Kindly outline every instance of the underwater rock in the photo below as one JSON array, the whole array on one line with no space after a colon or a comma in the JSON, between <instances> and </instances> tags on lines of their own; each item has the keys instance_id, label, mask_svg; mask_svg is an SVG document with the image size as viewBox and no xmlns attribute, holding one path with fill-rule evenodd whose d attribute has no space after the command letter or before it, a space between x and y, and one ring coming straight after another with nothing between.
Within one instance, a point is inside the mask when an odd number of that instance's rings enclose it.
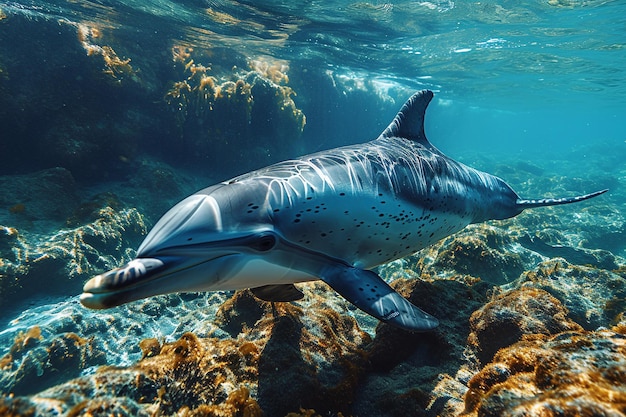
<instances>
[{"instance_id":1,"label":"underwater rock","mask_svg":"<svg viewBox=\"0 0 626 417\"><path fill-rule=\"evenodd\" d=\"M486 293L491 286L477 279L467 282L460 277L458 281L453 279L430 281L428 276L422 276L424 280L399 278L394 281L392 286L411 301L440 320L440 326L432 333L412 333L384 324L379 324L375 338L365 348L371 365L364 379L351 412L357 415L374 415L384 417L412 415L442 415L451 416L463 408L461 400L466 388L457 376L464 362L464 350L469 330L469 316L486 301ZM391 275L396 277L408 273L397 270ZM387 268L381 268L382 275L389 279Z\"/></svg>"},{"instance_id":2,"label":"underwater rock","mask_svg":"<svg viewBox=\"0 0 626 417\"><path fill-rule=\"evenodd\" d=\"M468 345L482 365L490 362L496 352L500 349L508 346L522 339L523 335L534 334L553 335L567 331L581 331L582 327L568 318L568 310L555 298L545 291L533 288L522 287L522 288L502 294L472 314L470 318L471 332L468 337Z\"/></svg>"},{"instance_id":3,"label":"underwater rock","mask_svg":"<svg viewBox=\"0 0 626 417\"><path fill-rule=\"evenodd\" d=\"M229 333L232 337L236 338L240 333L254 327L257 321L259 321L265 312L267 307L265 302L253 296L248 289L243 291L237 291L234 295L221 305L216 314L215 323Z\"/></svg>"},{"instance_id":4,"label":"underwater rock","mask_svg":"<svg viewBox=\"0 0 626 417\"><path fill-rule=\"evenodd\" d=\"M626 412L626 392L623 385L626 380L626 338L624 334L605 330L599 332L571 331L552 336L544 335L531 335L513 345L500 350L489 364L469 381L469 390L465 397L465 416L504 417L511 416L623 416Z\"/></svg>"},{"instance_id":5,"label":"underwater rock","mask_svg":"<svg viewBox=\"0 0 626 417\"><path fill-rule=\"evenodd\" d=\"M85 22L79 24L66 19L46 18L33 14L10 13L3 19L0 34L0 54L2 65L0 80L0 123L3 127L3 146L0 155L0 173L36 171L47 168L62 167L70 171L79 182L109 178L121 178L134 168L128 162L134 157L143 137L157 136L157 132L164 130L155 101L158 96L153 90L156 84L151 68L159 65L131 65L120 49L120 42L112 36L113 29ZM142 57L154 56L135 42L129 42L129 46L143 50Z\"/></svg>"},{"instance_id":6,"label":"underwater rock","mask_svg":"<svg viewBox=\"0 0 626 417\"><path fill-rule=\"evenodd\" d=\"M293 399L297 397L299 406L316 409L320 414L348 410L355 396L359 382L366 367L366 359L362 347L370 340L368 335L360 330L353 318L341 315L330 309L315 309L315 318L310 317L311 310L307 308L307 315L301 308L292 307L279 310L273 315L272 332L259 358L258 402L267 415L285 415L295 408Z\"/></svg>"},{"instance_id":7,"label":"underwater rock","mask_svg":"<svg viewBox=\"0 0 626 417\"><path fill-rule=\"evenodd\" d=\"M50 229L63 223L77 207L78 196L77 186L71 173L67 169L56 167L28 174L14 175L0 175L0 224L6 224L18 228L26 227L35 232L46 232Z\"/></svg>"},{"instance_id":8,"label":"underwater rock","mask_svg":"<svg viewBox=\"0 0 626 417\"><path fill-rule=\"evenodd\" d=\"M481 236L475 229L471 235L454 236L452 242L443 244L446 248L439 253L433 265L434 268L451 268L459 273L472 275L495 284L501 284L516 279L525 268L519 255L505 248L514 242L506 234L494 232L494 228L481 227L480 231L485 233Z\"/></svg>"},{"instance_id":9,"label":"underwater rock","mask_svg":"<svg viewBox=\"0 0 626 417\"><path fill-rule=\"evenodd\" d=\"M0 358L0 394L28 395L36 393L54 385L64 382L70 378L77 377L84 368L91 366L104 364L105 353L95 346L93 339L84 339L72 332L64 333L50 337L45 337L39 326L33 326L25 332L18 333L9 352Z\"/></svg>"},{"instance_id":10,"label":"underwater rock","mask_svg":"<svg viewBox=\"0 0 626 417\"><path fill-rule=\"evenodd\" d=\"M587 330L594 330L600 327L607 327L613 325L619 313L626 309L626 284L619 268L613 271L609 271L590 266L573 265L562 259L557 258L540 263L533 270L527 271L513 285L528 288L536 288L546 291L559 300L569 311L568 315L577 323Z\"/></svg>"},{"instance_id":11,"label":"underwater rock","mask_svg":"<svg viewBox=\"0 0 626 417\"><path fill-rule=\"evenodd\" d=\"M208 164L225 176L238 174L293 155L305 124L304 114L296 106L293 99L295 93L288 85L288 64L274 65L253 59L242 67L237 65L247 61L241 56L230 56L231 65L227 71L223 62L217 64L209 49L174 46L172 50L172 61L179 80L171 82L171 87L165 94L164 99L178 127L179 139L165 146L176 147L176 151L164 156L177 162ZM250 166L247 161L255 161Z\"/></svg>"},{"instance_id":12,"label":"underwater rock","mask_svg":"<svg viewBox=\"0 0 626 417\"><path fill-rule=\"evenodd\" d=\"M531 267L543 258L519 245L514 235L506 228L489 224L471 225L459 232L429 247L408 258L411 262L415 261L415 269L419 271L442 277L452 276L460 274L467 274L495 285L500 285L512 282L519 277L524 270Z\"/></svg>"},{"instance_id":13,"label":"underwater rock","mask_svg":"<svg viewBox=\"0 0 626 417\"><path fill-rule=\"evenodd\" d=\"M15 229L0 226L0 301L5 307L22 302L26 299L35 295L58 296L78 293L85 279L97 272L118 266L132 258L132 248L136 247L146 232L147 227L141 214L135 209L121 209L117 211L109 206L98 209L98 218L90 223L73 229L62 230L51 235L45 236L27 234L23 236Z\"/></svg>"}]
</instances>

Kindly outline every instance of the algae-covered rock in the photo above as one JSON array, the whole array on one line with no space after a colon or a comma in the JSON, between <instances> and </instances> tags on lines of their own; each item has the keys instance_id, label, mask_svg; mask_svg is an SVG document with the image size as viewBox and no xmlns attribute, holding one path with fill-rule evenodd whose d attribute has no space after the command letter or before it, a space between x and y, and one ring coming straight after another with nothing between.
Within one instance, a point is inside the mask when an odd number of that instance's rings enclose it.
<instances>
[{"instance_id":1,"label":"algae-covered rock","mask_svg":"<svg viewBox=\"0 0 626 417\"><path fill-rule=\"evenodd\" d=\"M173 161L207 165L226 176L238 174L293 155L305 124L305 117L302 111L296 107L294 100L295 92L286 84L290 81L286 75L288 64L273 64L251 60L247 62L242 56L232 52L227 56L214 55L213 50L175 46L171 49L174 72L180 79L171 81L171 88L164 94L164 99L178 127L178 137L163 145L173 151L163 156ZM225 69L226 62L220 62L220 57L231 62L229 69Z\"/></svg>"},{"instance_id":2,"label":"algae-covered rock","mask_svg":"<svg viewBox=\"0 0 626 417\"><path fill-rule=\"evenodd\" d=\"M259 301L253 298L248 291L237 292L231 301L224 304L218 314L218 322L234 335L242 331L249 337L262 337L258 368L258 391L257 398L266 415L283 415L298 410L294 406L293 398L297 398L302 407L311 408L323 413L348 410L355 397L358 385L365 371L367 362L364 347L370 340L369 336L359 328L354 318L338 313L333 302L336 295L322 284L310 284L305 286L306 298L297 303L272 303Z\"/></svg>"},{"instance_id":3,"label":"algae-covered rock","mask_svg":"<svg viewBox=\"0 0 626 417\"><path fill-rule=\"evenodd\" d=\"M137 246L147 229L142 216L136 209L121 209L117 211L110 207L103 207L98 210L98 218L90 223L73 229L65 229L51 235L38 236L29 234L22 236L16 229L0 226L0 300L5 306L19 302L36 294L50 296L74 294L79 292L84 279L96 273L113 268L129 260L133 254L128 250Z\"/></svg>"},{"instance_id":4,"label":"algae-covered rock","mask_svg":"<svg viewBox=\"0 0 626 417\"><path fill-rule=\"evenodd\" d=\"M447 242L442 242L443 250L439 252L432 266L438 270L450 268L459 273L480 277L483 280L497 284L509 282L517 278L524 269L524 264L520 255L511 250L514 240L501 230L484 225L473 227L470 233L462 233L449 238Z\"/></svg>"},{"instance_id":5,"label":"algae-covered rock","mask_svg":"<svg viewBox=\"0 0 626 417\"><path fill-rule=\"evenodd\" d=\"M594 330L600 327L607 327L614 324L618 314L626 309L626 285L623 275L619 275L619 268L614 272L602 269L589 265L575 265L558 258L540 263L537 267L525 272L514 285L518 286L538 288L546 291L556 298L568 309L570 317L584 328L590 330Z\"/></svg>"},{"instance_id":6,"label":"algae-covered rock","mask_svg":"<svg viewBox=\"0 0 626 417\"><path fill-rule=\"evenodd\" d=\"M148 66L139 67L136 62L125 56L110 29L86 22L79 24L65 19L47 18L38 14L13 13L5 15L0 33L0 58L2 65L0 80L0 123L3 127L3 141L0 156L0 173L25 172L57 167L66 168L79 181L120 177L133 168L129 162L135 156L143 134L155 133L161 125L158 117L150 116L157 113L151 88L155 83Z\"/></svg>"},{"instance_id":7,"label":"algae-covered rock","mask_svg":"<svg viewBox=\"0 0 626 417\"><path fill-rule=\"evenodd\" d=\"M542 290L530 288L521 288L501 295L472 314L470 318L471 333L468 338L468 344L482 365L488 363L499 349L506 347L520 340L524 335L533 334L553 335L567 331L578 331L583 329L568 317L568 311L558 300Z\"/></svg>"},{"instance_id":8,"label":"algae-covered rock","mask_svg":"<svg viewBox=\"0 0 626 417\"><path fill-rule=\"evenodd\" d=\"M626 392L623 385L626 380L626 340L623 334L606 331L597 332L571 331L552 336L542 335L533 335L498 352L490 363L469 381L469 392L465 395L465 416L505 417L520 416L616 416L622 416L626 411Z\"/></svg>"},{"instance_id":9,"label":"algae-covered rock","mask_svg":"<svg viewBox=\"0 0 626 417\"><path fill-rule=\"evenodd\" d=\"M441 277L461 274L473 276L495 285L500 285L512 282L526 269L541 261L542 257L520 245L514 233L507 227L501 224L480 224L470 226L444 239L408 258L409 262L415 270L424 272Z\"/></svg>"},{"instance_id":10,"label":"algae-covered rock","mask_svg":"<svg viewBox=\"0 0 626 417\"><path fill-rule=\"evenodd\" d=\"M10 351L0 358L0 392L5 395L11 393L17 395L26 395L33 394L77 376L84 369L90 366L104 364L105 354L103 350L97 348L93 339L84 339L72 332L64 333L50 337L42 332L39 326L35 326L18 334Z\"/></svg>"},{"instance_id":11,"label":"algae-covered rock","mask_svg":"<svg viewBox=\"0 0 626 417\"><path fill-rule=\"evenodd\" d=\"M365 347L371 367L366 374L352 411L356 415L402 416L408 413L412 415L429 415L442 412L447 409L458 410L461 405L460 399L465 391L463 384L458 380L457 375L464 362L465 342L469 333L468 321L471 314L486 301L485 293L490 286L476 279L471 284L462 280L442 280L428 281L415 278L410 279L400 278L393 282L393 286L413 303L439 319L440 325L434 332L422 333L412 333L384 324L379 324L373 341ZM399 276L401 271L395 271L393 275Z\"/></svg>"}]
</instances>

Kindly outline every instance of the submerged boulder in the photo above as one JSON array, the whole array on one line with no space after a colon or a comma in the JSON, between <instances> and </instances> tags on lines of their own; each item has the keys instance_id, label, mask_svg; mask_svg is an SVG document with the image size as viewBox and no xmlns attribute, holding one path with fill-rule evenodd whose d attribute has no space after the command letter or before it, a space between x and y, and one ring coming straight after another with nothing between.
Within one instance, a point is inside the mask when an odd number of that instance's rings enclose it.
<instances>
[{"instance_id":1,"label":"submerged boulder","mask_svg":"<svg viewBox=\"0 0 626 417\"><path fill-rule=\"evenodd\" d=\"M471 331L468 338L468 344L470 348L482 364L487 364L498 350L521 340L524 335L533 334L554 335L566 331L578 331L582 330L581 326L571 320L568 316L568 312L558 300L544 291L530 288L522 288L504 294L484 306L472 314L470 321Z\"/></svg>"},{"instance_id":2,"label":"submerged boulder","mask_svg":"<svg viewBox=\"0 0 626 417\"><path fill-rule=\"evenodd\" d=\"M493 360L469 381L469 390L465 397L465 416L478 416L491 417L583 415L622 416L626 411L626 391L623 384L626 379L626 339L624 334L606 330L599 332L572 331L551 336L545 335L534 335L501 350L494 356Z\"/></svg>"},{"instance_id":3,"label":"submerged boulder","mask_svg":"<svg viewBox=\"0 0 626 417\"><path fill-rule=\"evenodd\" d=\"M136 246L145 234L147 227L141 214L134 208L116 210L108 206L100 208L97 212L98 218L90 223L71 229L64 229L51 235L22 234L14 228L0 226L0 301L6 307L15 305L34 295L57 296L78 293L85 279L96 273L113 268L129 260L133 254L127 250Z\"/></svg>"}]
</instances>

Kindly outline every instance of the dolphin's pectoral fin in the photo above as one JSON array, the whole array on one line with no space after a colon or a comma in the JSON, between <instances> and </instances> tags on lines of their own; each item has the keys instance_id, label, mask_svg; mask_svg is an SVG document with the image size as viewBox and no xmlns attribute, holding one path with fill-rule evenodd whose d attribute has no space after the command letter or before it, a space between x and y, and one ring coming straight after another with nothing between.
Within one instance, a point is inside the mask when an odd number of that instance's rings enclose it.
<instances>
[{"instance_id":1,"label":"dolphin's pectoral fin","mask_svg":"<svg viewBox=\"0 0 626 417\"><path fill-rule=\"evenodd\" d=\"M341 295L360 309L386 323L411 331L426 331L431 330L438 326L438 320L415 306L399 294L375 273L371 271L342 265L335 265L326 269L323 273L322 279Z\"/></svg>"},{"instance_id":2,"label":"dolphin's pectoral fin","mask_svg":"<svg viewBox=\"0 0 626 417\"><path fill-rule=\"evenodd\" d=\"M280 285L269 285L253 288L250 289L254 296L264 301L277 302L289 302L299 300L303 298L305 295L292 284L284 284Z\"/></svg>"}]
</instances>

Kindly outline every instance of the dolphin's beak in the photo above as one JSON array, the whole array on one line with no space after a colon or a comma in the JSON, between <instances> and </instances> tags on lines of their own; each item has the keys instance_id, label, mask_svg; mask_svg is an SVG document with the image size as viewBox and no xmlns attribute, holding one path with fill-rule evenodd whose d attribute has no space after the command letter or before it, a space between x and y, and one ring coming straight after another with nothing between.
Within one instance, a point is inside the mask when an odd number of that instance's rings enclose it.
<instances>
[{"instance_id":1,"label":"dolphin's beak","mask_svg":"<svg viewBox=\"0 0 626 417\"><path fill-rule=\"evenodd\" d=\"M89 280L83 287L83 293L80 297L81 303L88 308L97 309L103 309L113 307L135 299L143 298L138 294L137 288L145 287L145 282L165 268L165 264L162 260L154 258L141 258L136 259L121 267L96 276Z\"/></svg>"},{"instance_id":2,"label":"dolphin's beak","mask_svg":"<svg viewBox=\"0 0 626 417\"><path fill-rule=\"evenodd\" d=\"M84 306L93 309L105 309L153 296L176 292L189 292L205 290L207 276L224 276L224 270L229 268L230 259L235 258L231 252L215 256L210 259L169 257L165 258L138 258L121 267L93 277L84 286L79 300Z\"/></svg>"}]
</instances>

